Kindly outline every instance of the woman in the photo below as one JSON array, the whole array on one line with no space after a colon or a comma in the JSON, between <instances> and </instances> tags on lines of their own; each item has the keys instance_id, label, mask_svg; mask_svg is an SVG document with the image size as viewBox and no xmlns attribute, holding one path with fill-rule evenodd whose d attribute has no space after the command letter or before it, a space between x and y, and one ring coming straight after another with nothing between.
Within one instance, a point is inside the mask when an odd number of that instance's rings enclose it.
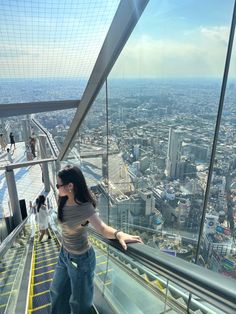
<instances>
[{"instance_id":1,"label":"woman","mask_svg":"<svg viewBox=\"0 0 236 314\"><path fill-rule=\"evenodd\" d=\"M51 238L48 229L48 216L47 209L45 203L45 201L46 199L44 195L40 195L38 198L37 208L38 218L37 216L39 228L40 231L39 242L43 242L47 240L43 240L44 235L47 235L49 240Z\"/></svg>"},{"instance_id":2,"label":"woman","mask_svg":"<svg viewBox=\"0 0 236 314\"><path fill-rule=\"evenodd\" d=\"M96 262L94 250L90 243L88 242L86 226L89 223L101 234L105 237L111 239L117 239L125 250L127 249L126 242L142 242L139 236L133 236L122 232L107 225L99 218L95 212L96 202L88 188L84 177L80 169L75 166L68 166L59 172L58 177L58 182L56 186L59 191L58 218L61 224L62 234L62 246L50 290L51 302L51 314L67 314L71 313L82 314L90 313L93 300L93 282L95 266Z\"/></svg>"}]
</instances>

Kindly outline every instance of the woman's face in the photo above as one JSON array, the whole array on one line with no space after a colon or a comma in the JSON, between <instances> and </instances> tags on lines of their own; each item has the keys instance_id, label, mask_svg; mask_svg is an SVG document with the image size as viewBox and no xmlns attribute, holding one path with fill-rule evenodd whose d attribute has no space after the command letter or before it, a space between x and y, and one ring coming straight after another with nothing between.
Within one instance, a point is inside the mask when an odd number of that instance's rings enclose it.
<instances>
[{"instance_id":1,"label":"woman's face","mask_svg":"<svg viewBox=\"0 0 236 314\"><path fill-rule=\"evenodd\" d=\"M69 195L68 184L66 184L64 185L59 177L57 179L57 186L59 194L59 196L64 197L62 196L67 196Z\"/></svg>"}]
</instances>

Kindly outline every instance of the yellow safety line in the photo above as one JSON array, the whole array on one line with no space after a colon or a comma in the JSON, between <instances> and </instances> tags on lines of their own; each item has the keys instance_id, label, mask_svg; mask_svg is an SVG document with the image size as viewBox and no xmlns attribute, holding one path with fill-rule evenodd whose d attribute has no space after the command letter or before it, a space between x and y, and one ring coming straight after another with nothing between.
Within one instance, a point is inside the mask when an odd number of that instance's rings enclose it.
<instances>
[{"instance_id":1,"label":"yellow safety line","mask_svg":"<svg viewBox=\"0 0 236 314\"><path fill-rule=\"evenodd\" d=\"M13 255L17 253L17 252L20 253L22 252L23 254L24 248L22 249L18 248L18 250L15 250L11 252L9 252L9 255Z\"/></svg>"},{"instance_id":2,"label":"yellow safety line","mask_svg":"<svg viewBox=\"0 0 236 314\"><path fill-rule=\"evenodd\" d=\"M0 294L0 296L4 296L12 293L17 291L16 288L15 290L11 290L11 291Z\"/></svg>"},{"instance_id":3,"label":"yellow safety line","mask_svg":"<svg viewBox=\"0 0 236 314\"><path fill-rule=\"evenodd\" d=\"M111 280L104 283L105 286L111 284L113 282Z\"/></svg>"},{"instance_id":4,"label":"yellow safety line","mask_svg":"<svg viewBox=\"0 0 236 314\"><path fill-rule=\"evenodd\" d=\"M52 254L57 254L57 258L59 254L59 252L51 252L51 253L43 255L42 253L42 256L36 256L37 263L39 258L40 260L42 257L42 261L45 257L46 259L48 256L52 256Z\"/></svg>"},{"instance_id":5,"label":"yellow safety line","mask_svg":"<svg viewBox=\"0 0 236 314\"><path fill-rule=\"evenodd\" d=\"M34 250L40 250L50 247L58 247L58 246L55 242L51 242L46 244L45 245L41 244L37 246L34 247Z\"/></svg>"},{"instance_id":6,"label":"yellow safety line","mask_svg":"<svg viewBox=\"0 0 236 314\"><path fill-rule=\"evenodd\" d=\"M34 287L40 284L48 282L54 280L52 278L50 279L48 279L34 284Z\"/></svg>"},{"instance_id":7,"label":"yellow safety line","mask_svg":"<svg viewBox=\"0 0 236 314\"><path fill-rule=\"evenodd\" d=\"M33 268L34 271L39 269L43 269L41 268L52 266L57 264L57 262L53 263L41 266L37 268ZM47 262L46 260L45 262Z\"/></svg>"},{"instance_id":8,"label":"yellow safety line","mask_svg":"<svg viewBox=\"0 0 236 314\"><path fill-rule=\"evenodd\" d=\"M55 259L58 259L58 256L57 256L47 259L47 261ZM42 261L38 261L40 262L35 262L35 264L38 264L44 262Z\"/></svg>"},{"instance_id":9,"label":"yellow safety line","mask_svg":"<svg viewBox=\"0 0 236 314\"><path fill-rule=\"evenodd\" d=\"M157 279L153 281L152 280L151 284L158 287L160 290L163 290L164 288L163 284Z\"/></svg>"},{"instance_id":10,"label":"yellow safety line","mask_svg":"<svg viewBox=\"0 0 236 314\"><path fill-rule=\"evenodd\" d=\"M18 255L17 252L14 252L14 254L12 254L8 256L7 255L7 260L11 259L12 260L15 258L21 258L23 255L23 251L21 254L21 251Z\"/></svg>"},{"instance_id":11,"label":"yellow safety line","mask_svg":"<svg viewBox=\"0 0 236 314\"><path fill-rule=\"evenodd\" d=\"M34 239L34 245L32 257L31 272L30 288L28 294L28 314L34 313L35 311L43 309L51 305L49 304L51 303L43 305L36 308L33 308L33 297L35 296L39 296L49 292L49 290L41 292L34 294L34 287L44 283L52 281L52 278L51 278L35 283L35 278L41 276L52 273L56 270L55 269L44 272L40 274L35 275L35 271L47 267L53 266L57 264L57 260L55 263L53 260L55 261L58 257L59 250L58 246L54 246L54 242L48 243L41 243L44 245L40 245L40 243L38 243L37 236L36 238L37 232ZM44 263L48 263L49 262L49 264L37 267L37 265L39 265Z\"/></svg>"},{"instance_id":12,"label":"yellow safety line","mask_svg":"<svg viewBox=\"0 0 236 314\"><path fill-rule=\"evenodd\" d=\"M42 248L47 246L56 245L58 244L54 241L49 241L51 242L48 241L46 242L38 242L35 246L36 250L38 248Z\"/></svg>"},{"instance_id":13,"label":"yellow safety line","mask_svg":"<svg viewBox=\"0 0 236 314\"><path fill-rule=\"evenodd\" d=\"M58 247L58 244L54 241L49 243L48 243L44 245L42 244L35 246L35 250L44 249L44 248L53 247Z\"/></svg>"},{"instance_id":14,"label":"yellow safety line","mask_svg":"<svg viewBox=\"0 0 236 314\"><path fill-rule=\"evenodd\" d=\"M28 314L31 309L32 309L33 305L32 298L31 296L33 292L34 278L35 277L31 274L33 274L33 270L32 268L34 264L35 260L35 252L33 248L32 255L31 266L30 273L31 277L29 282L28 295L27 304L28 312ZM34 239L34 244L35 242L35 237Z\"/></svg>"},{"instance_id":15,"label":"yellow safety line","mask_svg":"<svg viewBox=\"0 0 236 314\"><path fill-rule=\"evenodd\" d=\"M7 304L2 304L1 306L0 304L0 308L7 306Z\"/></svg>"},{"instance_id":16,"label":"yellow safety line","mask_svg":"<svg viewBox=\"0 0 236 314\"><path fill-rule=\"evenodd\" d=\"M32 297L34 297L42 295L49 292L49 290L48 290L35 294L33 294Z\"/></svg>"},{"instance_id":17,"label":"yellow safety line","mask_svg":"<svg viewBox=\"0 0 236 314\"><path fill-rule=\"evenodd\" d=\"M101 262L95 265L99 266L103 264L106 264L108 262L106 261L102 262Z\"/></svg>"},{"instance_id":18,"label":"yellow safety line","mask_svg":"<svg viewBox=\"0 0 236 314\"><path fill-rule=\"evenodd\" d=\"M10 285L14 283L14 281L11 282L0 286L0 288L2 288L6 286Z\"/></svg>"},{"instance_id":19,"label":"yellow safety line","mask_svg":"<svg viewBox=\"0 0 236 314\"><path fill-rule=\"evenodd\" d=\"M0 280L8 278L15 276L15 274L10 275L5 277L1 277Z\"/></svg>"},{"instance_id":20,"label":"yellow safety line","mask_svg":"<svg viewBox=\"0 0 236 314\"><path fill-rule=\"evenodd\" d=\"M114 269L107 269L109 270L102 271L98 273L95 274L99 276L107 272L109 272L113 270Z\"/></svg>"},{"instance_id":21,"label":"yellow safety line","mask_svg":"<svg viewBox=\"0 0 236 314\"><path fill-rule=\"evenodd\" d=\"M49 304L43 305L42 306L29 310L28 311L29 314L33 313L33 312L47 307L50 306L51 303L47 303Z\"/></svg>"},{"instance_id":22,"label":"yellow safety line","mask_svg":"<svg viewBox=\"0 0 236 314\"><path fill-rule=\"evenodd\" d=\"M96 256L97 259L105 256L103 255L100 255Z\"/></svg>"},{"instance_id":23,"label":"yellow safety line","mask_svg":"<svg viewBox=\"0 0 236 314\"><path fill-rule=\"evenodd\" d=\"M36 254L36 258L46 257L47 256L51 254L59 254L59 251L52 251L48 250L50 251L39 252L41 253L39 254L34 253Z\"/></svg>"},{"instance_id":24,"label":"yellow safety line","mask_svg":"<svg viewBox=\"0 0 236 314\"><path fill-rule=\"evenodd\" d=\"M1 263L7 263L8 262L9 263L13 261L13 260L16 261L19 259L20 260L22 258L23 254L21 256L17 256L15 259L13 255L12 259L10 259L9 256L7 260L2 260Z\"/></svg>"},{"instance_id":25,"label":"yellow safety line","mask_svg":"<svg viewBox=\"0 0 236 314\"><path fill-rule=\"evenodd\" d=\"M54 251L54 250L51 249L53 248L47 248L46 250L38 251L39 250L35 251L36 255L37 258L39 255L44 255L46 253ZM58 250L55 250L55 254L57 251L60 252Z\"/></svg>"},{"instance_id":26,"label":"yellow safety line","mask_svg":"<svg viewBox=\"0 0 236 314\"><path fill-rule=\"evenodd\" d=\"M19 267L15 268L1 272L0 271L0 275L4 273L14 271L12 270L17 270L18 268ZM1 278L1 277L0 276L0 278Z\"/></svg>"},{"instance_id":27,"label":"yellow safety line","mask_svg":"<svg viewBox=\"0 0 236 314\"><path fill-rule=\"evenodd\" d=\"M35 277L36 277L47 274L48 273L54 272L55 270L54 269L40 274L34 275L32 276Z\"/></svg>"}]
</instances>

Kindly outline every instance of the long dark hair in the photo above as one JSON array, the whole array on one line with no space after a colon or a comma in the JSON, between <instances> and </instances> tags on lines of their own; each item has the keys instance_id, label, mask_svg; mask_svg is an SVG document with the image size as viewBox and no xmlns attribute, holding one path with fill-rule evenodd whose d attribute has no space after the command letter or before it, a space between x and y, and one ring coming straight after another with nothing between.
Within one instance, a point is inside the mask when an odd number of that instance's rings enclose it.
<instances>
[{"instance_id":1,"label":"long dark hair","mask_svg":"<svg viewBox=\"0 0 236 314\"><path fill-rule=\"evenodd\" d=\"M95 207L96 207L96 202L94 197L89 189L87 185L83 174L81 170L76 166L72 166L68 165L58 173L58 176L61 180L63 185L70 184L68 183L73 183L74 189L74 199L75 203L79 204L89 202ZM69 197L65 196L63 197L59 197L58 204L58 218L62 223L63 217L63 208L68 198Z\"/></svg>"},{"instance_id":2,"label":"long dark hair","mask_svg":"<svg viewBox=\"0 0 236 314\"><path fill-rule=\"evenodd\" d=\"M41 206L44 205L45 205L45 201L46 199L44 195L40 195L37 200L38 200L37 205L37 211L39 212Z\"/></svg>"}]
</instances>

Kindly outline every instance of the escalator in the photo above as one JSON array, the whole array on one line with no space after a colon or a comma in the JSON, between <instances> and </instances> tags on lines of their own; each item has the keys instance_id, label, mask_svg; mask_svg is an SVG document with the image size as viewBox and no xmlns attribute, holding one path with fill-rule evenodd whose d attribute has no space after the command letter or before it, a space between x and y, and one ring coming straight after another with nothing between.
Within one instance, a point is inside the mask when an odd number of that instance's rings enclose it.
<instances>
[{"instance_id":1,"label":"escalator","mask_svg":"<svg viewBox=\"0 0 236 314\"><path fill-rule=\"evenodd\" d=\"M7 253L2 259L0 263L0 314L4 314L9 305L10 301L13 303L16 301L17 295L17 279L19 276L19 270L23 263L25 252L25 247L19 247L15 247L10 249Z\"/></svg>"},{"instance_id":2,"label":"escalator","mask_svg":"<svg viewBox=\"0 0 236 314\"><path fill-rule=\"evenodd\" d=\"M112 245L108 247L104 240L92 232L89 237L96 252L97 264L95 274L95 289L94 302L98 307L100 313L155 313L156 309L163 309L163 304L165 311L172 313L186 313L186 303L188 294L187 290L183 289L173 282L168 283L164 277L151 269L141 264L136 256L128 255L129 251L125 254L121 253L116 247L114 242L110 241ZM51 232L54 236L46 242L38 242L38 236L33 231L29 237L23 237L19 234L19 240L15 240L6 253L0 252L2 257L0 264L0 314L27 313L38 313L45 314L50 313L50 302L49 291L57 261L60 247L59 239L60 235L55 231L58 238ZM200 313L205 314L216 313L215 307L194 296L189 307L189 313ZM103 306L106 301L109 309L105 311ZM95 307L93 307L93 313L98 313ZM230 310L223 313L236 313ZM22 307L19 305L21 299ZM175 264L179 261L175 260Z\"/></svg>"},{"instance_id":3,"label":"escalator","mask_svg":"<svg viewBox=\"0 0 236 314\"><path fill-rule=\"evenodd\" d=\"M50 299L49 290L56 266L60 248L59 240L54 236L46 242L38 242L36 235L34 241L34 245L32 257L32 264L30 284L29 290L28 307L28 314L34 313L37 314L50 314ZM94 305L91 312L97 314L98 313Z\"/></svg>"},{"instance_id":4,"label":"escalator","mask_svg":"<svg viewBox=\"0 0 236 314\"><path fill-rule=\"evenodd\" d=\"M58 257L59 251L60 246L56 238L54 237L46 242L38 242L35 236L34 242L34 246L32 258L32 265L29 294L28 309L28 314L35 313L39 314L41 313L45 314L50 312L50 301L49 290L50 286L53 276Z\"/></svg>"}]
</instances>

